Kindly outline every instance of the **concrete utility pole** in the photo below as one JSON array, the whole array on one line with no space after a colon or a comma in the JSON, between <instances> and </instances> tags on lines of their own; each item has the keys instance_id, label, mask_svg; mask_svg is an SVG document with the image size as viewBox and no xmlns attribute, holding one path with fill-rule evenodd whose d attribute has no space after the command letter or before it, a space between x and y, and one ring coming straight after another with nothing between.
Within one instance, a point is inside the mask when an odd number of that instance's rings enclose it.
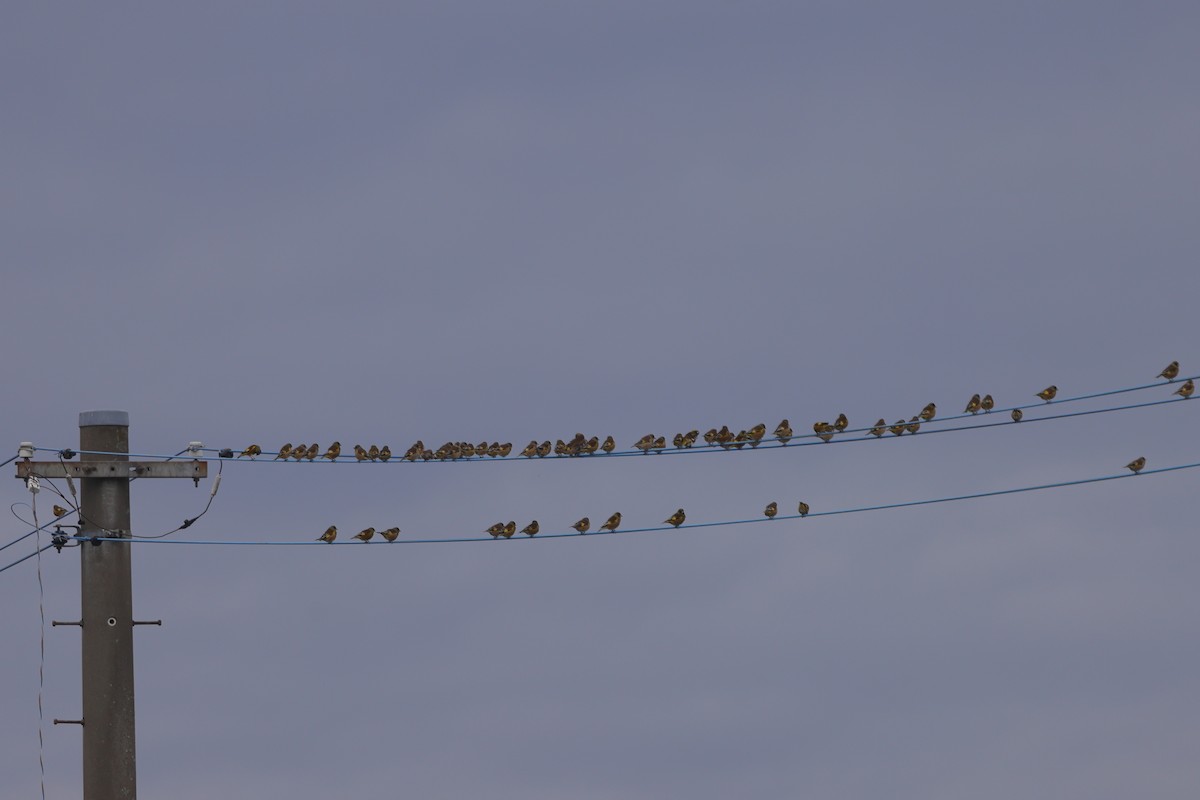
<instances>
[{"instance_id":1,"label":"concrete utility pole","mask_svg":"<svg viewBox=\"0 0 1200 800\"><path fill-rule=\"evenodd\" d=\"M133 627L140 623L133 620L130 545L126 542L100 539L131 538L130 480L137 477L190 478L196 481L207 476L207 463L199 460L175 462L129 462L128 413L124 411L93 411L80 413L80 463L25 461L17 464L17 477L75 478L80 480L81 620L75 624L82 628L82 719L73 721L83 726L83 800L134 800L136 796L136 762L134 692Z\"/></svg>"}]
</instances>

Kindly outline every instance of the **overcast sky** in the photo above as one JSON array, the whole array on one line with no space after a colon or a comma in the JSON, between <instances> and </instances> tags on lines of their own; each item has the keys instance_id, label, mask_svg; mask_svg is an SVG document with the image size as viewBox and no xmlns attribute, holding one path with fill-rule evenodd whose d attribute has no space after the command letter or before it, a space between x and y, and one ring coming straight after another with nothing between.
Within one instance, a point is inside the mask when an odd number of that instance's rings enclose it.
<instances>
[{"instance_id":1,"label":"overcast sky","mask_svg":"<svg viewBox=\"0 0 1200 800\"><path fill-rule=\"evenodd\" d=\"M77 446L79 410L127 409L135 453L304 441L407 445L613 434L624 449L642 435L790 420L798 431L845 411L854 426L914 415L929 400L956 414L975 391L1016 406L1052 382L1066 396L1147 383L1173 358L1197 375L1200 220L1200 11L1193 3L455 3L26 4L7 8L0 30L0 233L7 350L0 448ZM921 798L1186 798L1200 785L1200 661L1194 471L1044 492L884 512L654 534L437 545L326 547L135 546L135 615L164 625L136 631L138 770L142 797L201 798ZM695 522L757 517L767 501L831 510L1114 474L1139 454L1153 467L1198 462L1194 403L938 436L695 456L410 465L228 464L210 514L176 539L310 541L328 527L402 526L404 539L473 536L495 521L539 519L546 532L622 510L627 528L654 525L682 505ZM33 559L0 575L0 796L38 796L38 583ZM80 796L80 730L48 723L80 714L79 630L46 627L46 796ZM161 533L201 510L208 493L186 481L141 481L132 488L134 532ZM48 551L42 558L47 620L79 618L78 555ZM5 504L29 499L21 482L9 480ZM1166 399L1169 387L1111 401ZM3 543L29 530L8 516Z\"/></svg>"}]
</instances>

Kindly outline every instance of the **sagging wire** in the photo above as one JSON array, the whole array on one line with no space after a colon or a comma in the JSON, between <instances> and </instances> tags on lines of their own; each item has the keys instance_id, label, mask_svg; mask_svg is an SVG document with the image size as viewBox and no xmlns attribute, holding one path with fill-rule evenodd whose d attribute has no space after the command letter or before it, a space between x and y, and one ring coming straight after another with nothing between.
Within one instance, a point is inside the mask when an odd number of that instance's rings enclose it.
<instances>
[{"instance_id":1,"label":"sagging wire","mask_svg":"<svg viewBox=\"0 0 1200 800\"><path fill-rule=\"evenodd\" d=\"M1122 473L1021 487L926 499L854 507L824 511L810 511L804 514L780 515L771 520L765 517L709 522L684 523L676 527L668 525L638 528L620 528L615 531L596 531L584 534L574 533L555 533L539 534L528 539L591 538L616 534L648 533L777 522L781 520L808 520L816 518L980 499L1119 480L1133 479L1143 476L1200 468L1200 462L1150 469L1144 469L1137 473ZM362 542L281 541L196 540L175 539L148 543L191 545L246 546L362 546ZM508 541L484 536L428 539L397 539L395 544L439 544ZM393 542L367 542L367 545L390 546ZM127 539L114 539L114 541L130 541ZM78 537L89 540L93 537Z\"/></svg>"},{"instance_id":2,"label":"sagging wire","mask_svg":"<svg viewBox=\"0 0 1200 800\"><path fill-rule=\"evenodd\" d=\"M39 683L37 701L39 722L38 727L39 758L41 793L43 800L45 800L45 774L44 751L44 715L43 706L45 651L45 633L44 588L41 561L40 530L36 502L37 496L40 491L40 482L36 476L30 476L26 481L26 485L31 495L30 506L35 527L36 539L35 556L36 556L40 627L39 656Z\"/></svg>"},{"instance_id":3,"label":"sagging wire","mask_svg":"<svg viewBox=\"0 0 1200 800\"><path fill-rule=\"evenodd\" d=\"M208 512L216 495L220 485L223 468L223 461L218 466L218 473L213 481L209 497L202 511L194 517L186 518L181 525L174 529L161 534L151 535L141 535L131 534L131 538L145 540L161 539L180 531L188 528Z\"/></svg>"}]
</instances>

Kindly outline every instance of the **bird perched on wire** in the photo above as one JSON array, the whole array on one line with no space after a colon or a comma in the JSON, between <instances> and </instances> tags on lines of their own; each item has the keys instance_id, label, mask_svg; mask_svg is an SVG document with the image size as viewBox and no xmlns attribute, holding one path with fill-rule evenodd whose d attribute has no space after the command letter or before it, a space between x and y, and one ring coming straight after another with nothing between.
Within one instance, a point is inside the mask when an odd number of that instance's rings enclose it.
<instances>
[{"instance_id":1,"label":"bird perched on wire","mask_svg":"<svg viewBox=\"0 0 1200 800\"><path fill-rule=\"evenodd\" d=\"M1186 399L1192 395L1194 391L1194 381L1190 378L1178 388L1173 394L1177 394Z\"/></svg>"},{"instance_id":2,"label":"bird perched on wire","mask_svg":"<svg viewBox=\"0 0 1200 800\"><path fill-rule=\"evenodd\" d=\"M354 452L356 460L360 462L364 461L368 459L368 455L366 450L360 445L356 444L354 447Z\"/></svg>"},{"instance_id":3,"label":"bird perched on wire","mask_svg":"<svg viewBox=\"0 0 1200 800\"><path fill-rule=\"evenodd\" d=\"M683 435L682 445L684 449L689 449L693 447L700 434L698 430L693 429Z\"/></svg>"},{"instance_id":4,"label":"bird perched on wire","mask_svg":"<svg viewBox=\"0 0 1200 800\"><path fill-rule=\"evenodd\" d=\"M906 430L911 434L917 434L921 424L919 420L919 416L913 416L906 426Z\"/></svg>"},{"instance_id":5,"label":"bird perched on wire","mask_svg":"<svg viewBox=\"0 0 1200 800\"><path fill-rule=\"evenodd\" d=\"M383 462L387 462L392 457L392 452L389 446L385 445L380 448L379 455L379 459Z\"/></svg>"},{"instance_id":6,"label":"bird perched on wire","mask_svg":"<svg viewBox=\"0 0 1200 800\"><path fill-rule=\"evenodd\" d=\"M665 436L658 436L654 441L651 448L660 453L666 448L666 443Z\"/></svg>"},{"instance_id":7,"label":"bird perched on wire","mask_svg":"<svg viewBox=\"0 0 1200 800\"><path fill-rule=\"evenodd\" d=\"M1023 411L1019 408L1014 408L1011 413L1011 417L1014 422L1020 422L1023 417Z\"/></svg>"},{"instance_id":8,"label":"bird perched on wire","mask_svg":"<svg viewBox=\"0 0 1200 800\"><path fill-rule=\"evenodd\" d=\"M273 460L279 460L281 459L286 460L291 455L293 448L291 443L287 443L280 447L278 452Z\"/></svg>"},{"instance_id":9,"label":"bird perched on wire","mask_svg":"<svg viewBox=\"0 0 1200 800\"><path fill-rule=\"evenodd\" d=\"M335 525L331 525L326 530L318 539L317 541L322 541L327 543L331 543L336 539L338 531Z\"/></svg>"},{"instance_id":10,"label":"bird perched on wire","mask_svg":"<svg viewBox=\"0 0 1200 800\"><path fill-rule=\"evenodd\" d=\"M893 434L900 437L905 431L907 427L907 423L903 420L899 420L894 425L890 426L888 430Z\"/></svg>"},{"instance_id":11,"label":"bird perched on wire","mask_svg":"<svg viewBox=\"0 0 1200 800\"><path fill-rule=\"evenodd\" d=\"M380 535L389 542L394 542L402 530L398 527L394 527L379 531Z\"/></svg>"},{"instance_id":12,"label":"bird perched on wire","mask_svg":"<svg viewBox=\"0 0 1200 800\"><path fill-rule=\"evenodd\" d=\"M602 530L615 531L621 522L622 516L621 512L616 512L610 516L607 520L598 530Z\"/></svg>"},{"instance_id":13,"label":"bird perched on wire","mask_svg":"<svg viewBox=\"0 0 1200 800\"><path fill-rule=\"evenodd\" d=\"M885 419L881 418L876 422L875 426L870 429L869 434L877 437L878 438L882 436L887 431L887 427Z\"/></svg>"},{"instance_id":14,"label":"bird perched on wire","mask_svg":"<svg viewBox=\"0 0 1200 800\"><path fill-rule=\"evenodd\" d=\"M715 444L718 432L716 428L712 428L704 433L703 438L706 444L711 446Z\"/></svg>"},{"instance_id":15,"label":"bird perched on wire","mask_svg":"<svg viewBox=\"0 0 1200 800\"><path fill-rule=\"evenodd\" d=\"M751 428L748 432L749 439L751 443L751 448L756 448L761 441L766 431L766 427L765 423L758 423Z\"/></svg>"},{"instance_id":16,"label":"bird perched on wire","mask_svg":"<svg viewBox=\"0 0 1200 800\"><path fill-rule=\"evenodd\" d=\"M530 537L534 536L539 532L540 528L538 521L535 519L521 530L521 533L525 534Z\"/></svg>"},{"instance_id":17,"label":"bird perched on wire","mask_svg":"<svg viewBox=\"0 0 1200 800\"><path fill-rule=\"evenodd\" d=\"M292 458L298 461L305 458L308 448L308 446L304 444L299 444L293 448L291 455Z\"/></svg>"},{"instance_id":18,"label":"bird perched on wire","mask_svg":"<svg viewBox=\"0 0 1200 800\"><path fill-rule=\"evenodd\" d=\"M575 529L578 533L583 534L590 528L590 522L589 518L585 516L572 525L571 527Z\"/></svg>"},{"instance_id":19,"label":"bird perched on wire","mask_svg":"<svg viewBox=\"0 0 1200 800\"><path fill-rule=\"evenodd\" d=\"M1126 467L1136 474L1144 468L1146 464L1146 458L1144 457L1139 457L1127 464Z\"/></svg>"},{"instance_id":20,"label":"bird perched on wire","mask_svg":"<svg viewBox=\"0 0 1200 800\"><path fill-rule=\"evenodd\" d=\"M1172 382L1179 374L1179 361L1172 361L1167 367L1162 370L1157 377L1164 378Z\"/></svg>"},{"instance_id":21,"label":"bird perched on wire","mask_svg":"<svg viewBox=\"0 0 1200 800\"><path fill-rule=\"evenodd\" d=\"M62 507L56 504L52 508L53 515L57 518L65 515L68 513L68 509Z\"/></svg>"},{"instance_id":22,"label":"bird perched on wire","mask_svg":"<svg viewBox=\"0 0 1200 800\"><path fill-rule=\"evenodd\" d=\"M682 432L675 434L672 441L673 446L677 449L683 449L683 441L684 437Z\"/></svg>"},{"instance_id":23,"label":"bird perched on wire","mask_svg":"<svg viewBox=\"0 0 1200 800\"><path fill-rule=\"evenodd\" d=\"M515 521L510 521L503 526L502 535L507 539L511 539L516 531L516 526Z\"/></svg>"},{"instance_id":24,"label":"bird perched on wire","mask_svg":"<svg viewBox=\"0 0 1200 800\"><path fill-rule=\"evenodd\" d=\"M798 512L800 516L804 517L809 513L810 509L809 504L801 500L798 505Z\"/></svg>"},{"instance_id":25,"label":"bird perched on wire","mask_svg":"<svg viewBox=\"0 0 1200 800\"><path fill-rule=\"evenodd\" d=\"M319 450L319 445L313 442L308 448L306 452L304 457L311 462L317 457Z\"/></svg>"},{"instance_id":26,"label":"bird perched on wire","mask_svg":"<svg viewBox=\"0 0 1200 800\"><path fill-rule=\"evenodd\" d=\"M993 409L995 404L993 398L990 394L986 394L982 399L980 405L981 409L986 413L988 413Z\"/></svg>"},{"instance_id":27,"label":"bird perched on wire","mask_svg":"<svg viewBox=\"0 0 1200 800\"><path fill-rule=\"evenodd\" d=\"M1058 390L1054 384L1037 393L1037 396L1047 402L1052 401L1055 397Z\"/></svg>"},{"instance_id":28,"label":"bird perched on wire","mask_svg":"<svg viewBox=\"0 0 1200 800\"><path fill-rule=\"evenodd\" d=\"M616 446L614 438L610 435L605 438L604 442L600 445L600 449L607 453L612 453Z\"/></svg>"},{"instance_id":29,"label":"bird perched on wire","mask_svg":"<svg viewBox=\"0 0 1200 800\"><path fill-rule=\"evenodd\" d=\"M537 440L531 440L531 442L522 450L520 455L528 458L532 458L537 455L538 444Z\"/></svg>"},{"instance_id":30,"label":"bird perched on wire","mask_svg":"<svg viewBox=\"0 0 1200 800\"><path fill-rule=\"evenodd\" d=\"M635 442L632 447L642 451L647 454L653 446L655 439L655 437L653 433L645 435Z\"/></svg>"},{"instance_id":31,"label":"bird perched on wire","mask_svg":"<svg viewBox=\"0 0 1200 800\"><path fill-rule=\"evenodd\" d=\"M537 453L538 457L543 458L550 454L552 446L549 440L547 440L537 447Z\"/></svg>"},{"instance_id":32,"label":"bird perched on wire","mask_svg":"<svg viewBox=\"0 0 1200 800\"><path fill-rule=\"evenodd\" d=\"M485 532L491 535L494 539L503 533L505 526L504 522L497 522L485 530Z\"/></svg>"},{"instance_id":33,"label":"bird perched on wire","mask_svg":"<svg viewBox=\"0 0 1200 800\"><path fill-rule=\"evenodd\" d=\"M794 431L791 427L787 418L784 418L776 428L773 435L785 446L792 439Z\"/></svg>"},{"instance_id":34,"label":"bird perched on wire","mask_svg":"<svg viewBox=\"0 0 1200 800\"><path fill-rule=\"evenodd\" d=\"M777 504L774 500L765 506L764 512L765 516L769 519L773 519L777 514Z\"/></svg>"},{"instance_id":35,"label":"bird perched on wire","mask_svg":"<svg viewBox=\"0 0 1200 800\"><path fill-rule=\"evenodd\" d=\"M675 513L665 520L663 522L677 528L684 523L686 516L683 508L679 508Z\"/></svg>"},{"instance_id":36,"label":"bird perched on wire","mask_svg":"<svg viewBox=\"0 0 1200 800\"><path fill-rule=\"evenodd\" d=\"M252 459L261 454L262 451L260 446L256 444L249 444L237 457L248 456Z\"/></svg>"},{"instance_id":37,"label":"bird perched on wire","mask_svg":"<svg viewBox=\"0 0 1200 800\"><path fill-rule=\"evenodd\" d=\"M827 422L814 423L814 432L818 438L827 443L833 438L837 431L834 427Z\"/></svg>"},{"instance_id":38,"label":"bird perched on wire","mask_svg":"<svg viewBox=\"0 0 1200 800\"><path fill-rule=\"evenodd\" d=\"M360 540L367 543L373 536L375 532L375 527L369 527L364 529L354 536L353 538Z\"/></svg>"},{"instance_id":39,"label":"bird perched on wire","mask_svg":"<svg viewBox=\"0 0 1200 800\"><path fill-rule=\"evenodd\" d=\"M981 396L978 394L974 394L969 401L963 413L967 413L975 414L980 410L981 404Z\"/></svg>"},{"instance_id":40,"label":"bird perched on wire","mask_svg":"<svg viewBox=\"0 0 1200 800\"><path fill-rule=\"evenodd\" d=\"M849 424L847 416L843 413L840 413L833 424L833 428L839 433L845 430Z\"/></svg>"},{"instance_id":41,"label":"bird perched on wire","mask_svg":"<svg viewBox=\"0 0 1200 800\"><path fill-rule=\"evenodd\" d=\"M335 460L340 456L341 446L339 441L335 441L327 450L323 457L331 461Z\"/></svg>"},{"instance_id":42,"label":"bird perched on wire","mask_svg":"<svg viewBox=\"0 0 1200 800\"><path fill-rule=\"evenodd\" d=\"M379 456L379 449L374 443L367 449L367 458L372 461L376 461Z\"/></svg>"},{"instance_id":43,"label":"bird perched on wire","mask_svg":"<svg viewBox=\"0 0 1200 800\"><path fill-rule=\"evenodd\" d=\"M936 416L936 404L933 402L929 402L922 410L919 415L920 418L925 421L930 421Z\"/></svg>"}]
</instances>

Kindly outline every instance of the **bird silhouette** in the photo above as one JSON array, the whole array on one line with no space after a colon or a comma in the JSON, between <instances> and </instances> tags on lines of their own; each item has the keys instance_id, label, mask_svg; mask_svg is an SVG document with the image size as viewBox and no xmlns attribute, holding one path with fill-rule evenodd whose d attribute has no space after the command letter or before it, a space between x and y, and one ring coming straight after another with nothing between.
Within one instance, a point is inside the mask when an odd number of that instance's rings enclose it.
<instances>
[{"instance_id":1,"label":"bird silhouette","mask_svg":"<svg viewBox=\"0 0 1200 800\"><path fill-rule=\"evenodd\" d=\"M354 453L357 461L361 462L368 459L368 455L366 450L360 445L356 444L354 447Z\"/></svg>"},{"instance_id":2,"label":"bird silhouette","mask_svg":"<svg viewBox=\"0 0 1200 800\"><path fill-rule=\"evenodd\" d=\"M989 394L987 394L982 398L980 406L985 413L989 413L993 409L995 405L993 397Z\"/></svg>"},{"instance_id":3,"label":"bird silhouette","mask_svg":"<svg viewBox=\"0 0 1200 800\"><path fill-rule=\"evenodd\" d=\"M930 401L922 410L919 415L922 420L929 421L935 417L936 413L936 404Z\"/></svg>"},{"instance_id":4,"label":"bird silhouette","mask_svg":"<svg viewBox=\"0 0 1200 800\"><path fill-rule=\"evenodd\" d=\"M511 539L516 531L516 526L515 521L510 521L503 526L502 535L507 539Z\"/></svg>"},{"instance_id":5,"label":"bird silhouette","mask_svg":"<svg viewBox=\"0 0 1200 800\"><path fill-rule=\"evenodd\" d=\"M1172 361L1167 367L1162 370L1157 377L1164 378L1172 382L1179 374L1179 361Z\"/></svg>"},{"instance_id":6,"label":"bird silhouette","mask_svg":"<svg viewBox=\"0 0 1200 800\"><path fill-rule=\"evenodd\" d=\"M273 460L279 460L281 459L286 460L290 455L293 449L291 443L286 443L280 448Z\"/></svg>"},{"instance_id":7,"label":"bird silhouette","mask_svg":"<svg viewBox=\"0 0 1200 800\"><path fill-rule=\"evenodd\" d=\"M979 394L974 394L969 401L963 413L967 413L975 414L980 410L981 404L981 398Z\"/></svg>"},{"instance_id":8,"label":"bird silhouette","mask_svg":"<svg viewBox=\"0 0 1200 800\"><path fill-rule=\"evenodd\" d=\"M377 445L373 444L367 449L367 458L372 461L376 461L378 459L380 451Z\"/></svg>"},{"instance_id":9,"label":"bird silhouette","mask_svg":"<svg viewBox=\"0 0 1200 800\"><path fill-rule=\"evenodd\" d=\"M1192 395L1194 391L1194 381L1190 378L1178 388L1173 394L1177 394L1186 399Z\"/></svg>"},{"instance_id":10,"label":"bird silhouette","mask_svg":"<svg viewBox=\"0 0 1200 800\"><path fill-rule=\"evenodd\" d=\"M905 431L907 427L907 423L903 420L899 420L894 425L890 426L888 430L893 434L900 437Z\"/></svg>"},{"instance_id":11,"label":"bird silhouette","mask_svg":"<svg viewBox=\"0 0 1200 800\"><path fill-rule=\"evenodd\" d=\"M537 440L533 440L521 451L521 455L528 458L532 458L537 455L538 444Z\"/></svg>"},{"instance_id":12,"label":"bird silhouette","mask_svg":"<svg viewBox=\"0 0 1200 800\"><path fill-rule=\"evenodd\" d=\"M586 533L590 526L590 522L589 518L585 516L571 526L581 534Z\"/></svg>"},{"instance_id":13,"label":"bird silhouette","mask_svg":"<svg viewBox=\"0 0 1200 800\"><path fill-rule=\"evenodd\" d=\"M538 521L535 519L521 530L521 533L525 534L530 537L535 536L539 531L540 527Z\"/></svg>"},{"instance_id":14,"label":"bird silhouette","mask_svg":"<svg viewBox=\"0 0 1200 800\"><path fill-rule=\"evenodd\" d=\"M616 446L614 438L610 435L605 438L604 442L600 445L600 449L607 453L612 453Z\"/></svg>"},{"instance_id":15,"label":"bird silhouette","mask_svg":"<svg viewBox=\"0 0 1200 800\"><path fill-rule=\"evenodd\" d=\"M1058 390L1054 384L1037 393L1037 396L1047 402L1052 401L1055 397Z\"/></svg>"},{"instance_id":16,"label":"bird silhouette","mask_svg":"<svg viewBox=\"0 0 1200 800\"><path fill-rule=\"evenodd\" d=\"M1137 458L1125 466L1135 474L1141 471L1146 466L1146 459L1144 456Z\"/></svg>"},{"instance_id":17,"label":"bird silhouette","mask_svg":"<svg viewBox=\"0 0 1200 800\"><path fill-rule=\"evenodd\" d=\"M1023 411L1019 408L1014 408L1011 413L1011 417L1014 422L1020 422L1023 417Z\"/></svg>"},{"instance_id":18,"label":"bird silhouette","mask_svg":"<svg viewBox=\"0 0 1200 800\"><path fill-rule=\"evenodd\" d=\"M599 530L615 531L621 522L622 516L621 512L616 512L609 517L605 523L601 526Z\"/></svg>"},{"instance_id":19,"label":"bird silhouette","mask_svg":"<svg viewBox=\"0 0 1200 800\"><path fill-rule=\"evenodd\" d=\"M353 538L360 540L367 543L373 536L375 532L375 527L369 527L364 529L354 536Z\"/></svg>"},{"instance_id":20,"label":"bird silhouette","mask_svg":"<svg viewBox=\"0 0 1200 800\"><path fill-rule=\"evenodd\" d=\"M293 448L291 455L292 458L298 461L305 458L308 448L308 446L304 444L299 444Z\"/></svg>"},{"instance_id":21,"label":"bird silhouette","mask_svg":"<svg viewBox=\"0 0 1200 800\"><path fill-rule=\"evenodd\" d=\"M323 457L331 461L335 460L340 456L341 446L339 441L335 441L327 450Z\"/></svg>"},{"instance_id":22,"label":"bird silhouette","mask_svg":"<svg viewBox=\"0 0 1200 800\"><path fill-rule=\"evenodd\" d=\"M788 442L792 439L794 431L791 427L787 418L784 418L779 424L774 431L774 435L782 444L786 446Z\"/></svg>"},{"instance_id":23,"label":"bird silhouette","mask_svg":"<svg viewBox=\"0 0 1200 800\"><path fill-rule=\"evenodd\" d=\"M381 462L386 462L392 457L392 452L389 446L385 445L379 449L379 458Z\"/></svg>"},{"instance_id":24,"label":"bird silhouette","mask_svg":"<svg viewBox=\"0 0 1200 800\"><path fill-rule=\"evenodd\" d=\"M331 525L326 530L318 539L317 541L322 541L327 543L331 543L336 539L338 531L335 525Z\"/></svg>"},{"instance_id":25,"label":"bird silhouette","mask_svg":"<svg viewBox=\"0 0 1200 800\"><path fill-rule=\"evenodd\" d=\"M777 514L777 504L774 500L765 506L764 512L765 516L769 519L773 519Z\"/></svg>"},{"instance_id":26,"label":"bird silhouette","mask_svg":"<svg viewBox=\"0 0 1200 800\"><path fill-rule=\"evenodd\" d=\"M505 525L503 522L497 522L486 529L486 533L490 534L493 538L497 538L504 531Z\"/></svg>"},{"instance_id":27,"label":"bird silhouette","mask_svg":"<svg viewBox=\"0 0 1200 800\"><path fill-rule=\"evenodd\" d=\"M379 532L381 536L389 542L394 542L402 530L398 527L393 527Z\"/></svg>"},{"instance_id":28,"label":"bird silhouette","mask_svg":"<svg viewBox=\"0 0 1200 800\"><path fill-rule=\"evenodd\" d=\"M313 442L308 448L305 454L305 458L311 462L317 457L319 450L319 445Z\"/></svg>"},{"instance_id":29,"label":"bird silhouette","mask_svg":"<svg viewBox=\"0 0 1200 800\"><path fill-rule=\"evenodd\" d=\"M52 506L52 510L53 514L56 518L64 516L68 513L68 509L62 507L56 504Z\"/></svg>"},{"instance_id":30,"label":"bird silhouette","mask_svg":"<svg viewBox=\"0 0 1200 800\"><path fill-rule=\"evenodd\" d=\"M921 424L918 416L913 416L910 420L905 429L911 434L917 434Z\"/></svg>"},{"instance_id":31,"label":"bird silhouette","mask_svg":"<svg viewBox=\"0 0 1200 800\"><path fill-rule=\"evenodd\" d=\"M848 426L849 422L847 417L844 413L840 413L833 424L833 428L838 432L844 431Z\"/></svg>"},{"instance_id":32,"label":"bird silhouette","mask_svg":"<svg viewBox=\"0 0 1200 800\"><path fill-rule=\"evenodd\" d=\"M878 437L882 437L887 430L886 419L880 418L875 425L875 426L870 429L869 434Z\"/></svg>"},{"instance_id":33,"label":"bird silhouette","mask_svg":"<svg viewBox=\"0 0 1200 800\"><path fill-rule=\"evenodd\" d=\"M798 512L801 517L805 516L809 513L810 509L809 504L801 500L798 505Z\"/></svg>"},{"instance_id":34,"label":"bird silhouette","mask_svg":"<svg viewBox=\"0 0 1200 800\"><path fill-rule=\"evenodd\" d=\"M685 521L686 516L683 508L679 508L676 512L664 521L664 524L669 524L676 528L678 528Z\"/></svg>"},{"instance_id":35,"label":"bird silhouette","mask_svg":"<svg viewBox=\"0 0 1200 800\"><path fill-rule=\"evenodd\" d=\"M552 446L549 440L547 440L537 447L537 455L541 458L546 457L551 452Z\"/></svg>"},{"instance_id":36,"label":"bird silhouette","mask_svg":"<svg viewBox=\"0 0 1200 800\"><path fill-rule=\"evenodd\" d=\"M262 451L260 446L256 444L249 444L237 457L248 456L252 459L261 454Z\"/></svg>"}]
</instances>

